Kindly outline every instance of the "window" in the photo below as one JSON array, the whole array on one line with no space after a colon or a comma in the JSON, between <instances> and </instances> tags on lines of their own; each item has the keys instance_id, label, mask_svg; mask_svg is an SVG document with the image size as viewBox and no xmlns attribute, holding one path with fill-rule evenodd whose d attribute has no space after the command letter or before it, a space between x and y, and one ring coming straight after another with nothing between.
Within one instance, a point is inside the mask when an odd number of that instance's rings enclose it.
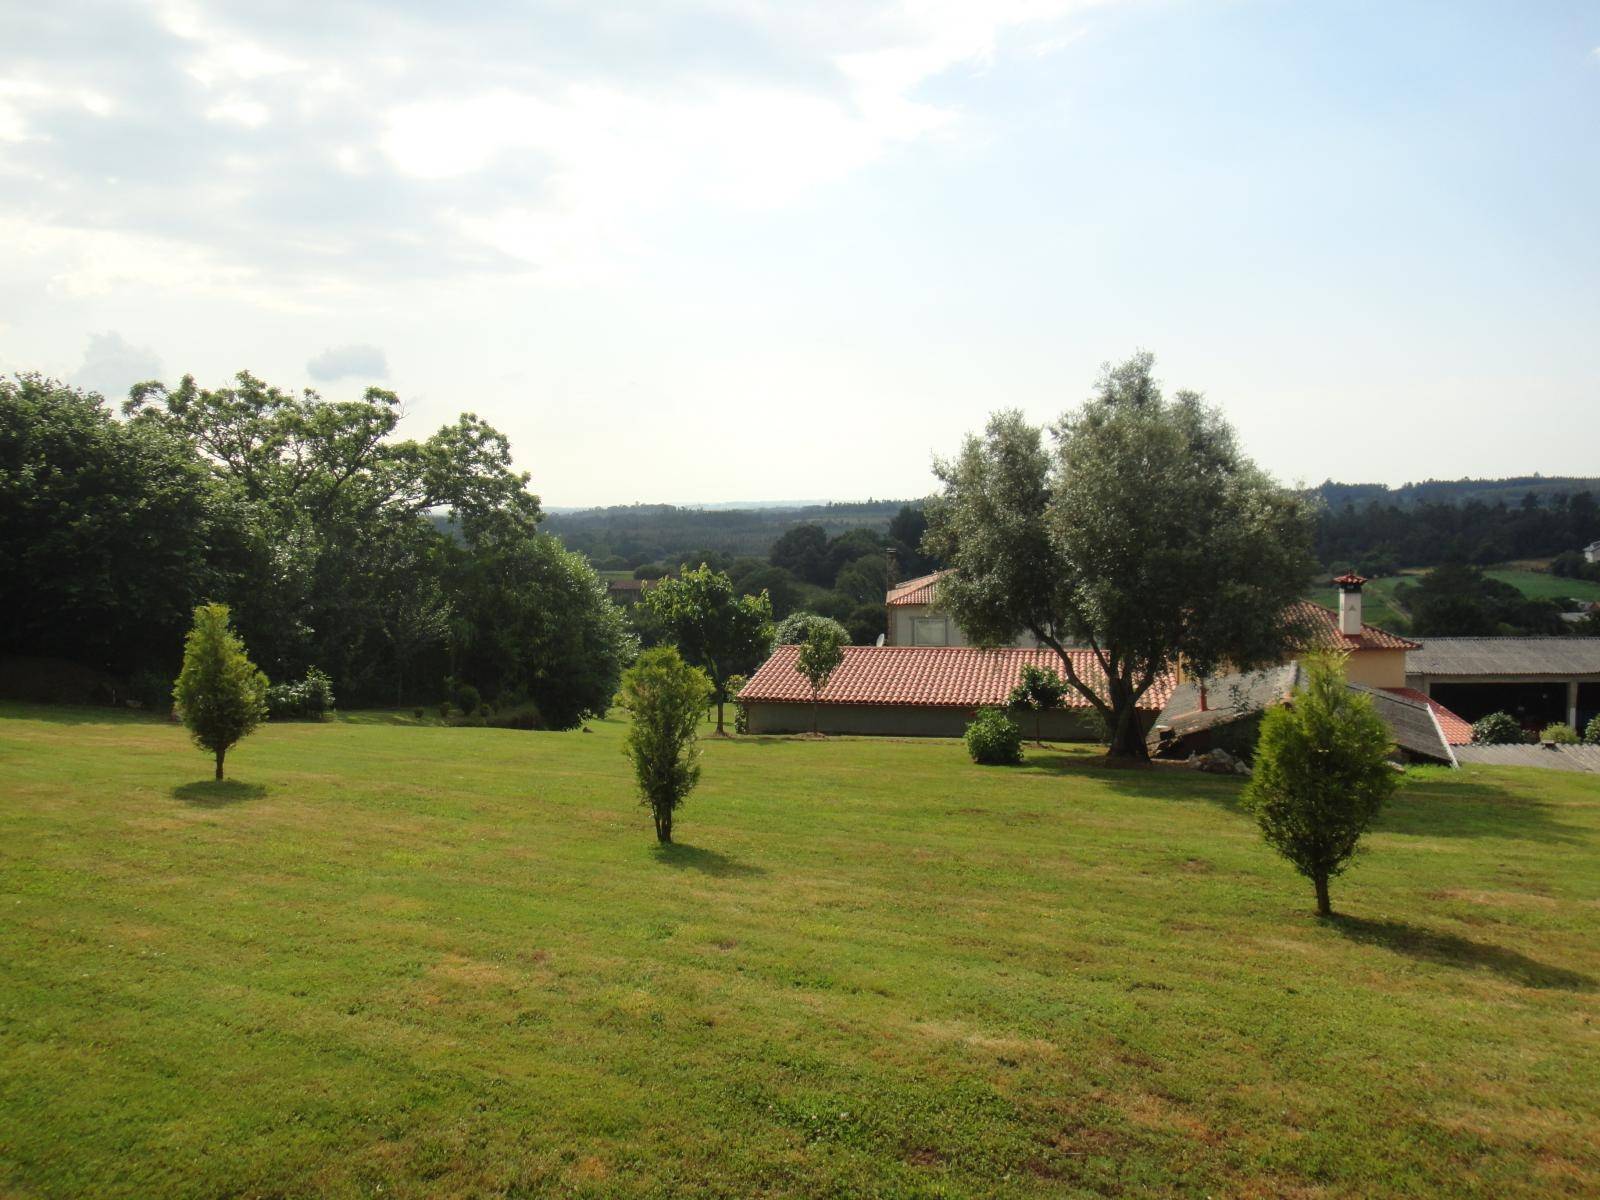
<instances>
[{"instance_id":1,"label":"window","mask_svg":"<svg viewBox=\"0 0 1600 1200\"><path fill-rule=\"evenodd\" d=\"M941 616L937 617L918 617L913 619L912 628L912 645L917 646L944 646L948 644L948 627L947 618Z\"/></svg>"}]
</instances>

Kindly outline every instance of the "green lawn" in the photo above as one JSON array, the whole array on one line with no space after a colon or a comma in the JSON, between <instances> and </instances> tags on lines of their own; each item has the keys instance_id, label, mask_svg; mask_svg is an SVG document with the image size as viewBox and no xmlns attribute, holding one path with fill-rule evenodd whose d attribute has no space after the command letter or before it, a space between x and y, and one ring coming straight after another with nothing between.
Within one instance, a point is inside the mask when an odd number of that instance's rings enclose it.
<instances>
[{"instance_id":1,"label":"green lawn","mask_svg":"<svg viewBox=\"0 0 1600 1200\"><path fill-rule=\"evenodd\" d=\"M1600 600L1600 583L1584 580L1565 578L1548 573L1516 568L1496 568L1484 572L1490 577L1513 585L1526 596L1533 598L1565 599L1572 598L1588 601Z\"/></svg>"},{"instance_id":2,"label":"green lawn","mask_svg":"<svg viewBox=\"0 0 1600 1200\"><path fill-rule=\"evenodd\" d=\"M679 817L680 847L661 854L632 795L616 722L568 735L407 726L408 719L267 727L235 751L223 786L177 728L93 711L0 708L0 1196L867 1195L1596 1196L1600 1179L1600 779L1552 772L1415 773L1354 870L1335 884L1336 923L1313 918L1311 889L1267 849L1237 803L1237 782L1180 770L1104 771L1084 752L1032 751L1023 769L974 768L957 742L744 739L708 745L703 784Z\"/></svg>"}]
</instances>

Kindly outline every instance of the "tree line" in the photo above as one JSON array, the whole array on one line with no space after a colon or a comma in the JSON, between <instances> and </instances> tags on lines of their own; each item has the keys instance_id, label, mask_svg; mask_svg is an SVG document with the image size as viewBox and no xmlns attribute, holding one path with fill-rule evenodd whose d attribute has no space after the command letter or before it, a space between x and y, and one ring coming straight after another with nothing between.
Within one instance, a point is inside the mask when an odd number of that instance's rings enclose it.
<instances>
[{"instance_id":1,"label":"tree line","mask_svg":"<svg viewBox=\"0 0 1600 1200\"><path fill-rule=\"evenodd\" d=\"M348 402L286 392L242 372L228 388L206 389L187 376L175 387L140 384L116 415L102 398L33 374L0 381L0 596L11 616L0 636L0 654L64 658L93 666L146 703L167 703L193 610L209 600L226 604L251 657L273 681L299 680L315 668L331 675L340 696L353 703L436 701L445 679L503 701L536 705L542 723L565 728L608 706L637 641L588 561L539 529L543 514L526 475L513 470L507 438L470 412L419 441L395 436L403 411L397 395L375 387ZM448 533L433 517L448 513Z\"/></svg>"}]
</instances>

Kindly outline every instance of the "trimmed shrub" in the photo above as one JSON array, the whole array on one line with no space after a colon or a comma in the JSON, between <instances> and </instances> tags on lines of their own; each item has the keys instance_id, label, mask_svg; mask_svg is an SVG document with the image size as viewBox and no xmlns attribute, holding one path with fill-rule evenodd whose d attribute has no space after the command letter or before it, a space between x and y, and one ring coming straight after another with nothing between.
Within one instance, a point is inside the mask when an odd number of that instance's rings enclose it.
<instances>
[{"instance_id":1,"label":"trimmed shrub","mask_svg":"<svg viewBox=\"0 0 1600 1200\"><path fill-rule=\"evenodd\" d=\"M1547 726L1540 732L1540 741L1564 745L1578 745L1580 740L1578 734L1573 728L1560 721Z\"/></svg>"},{"instance_id":2,"label":"trimmed shrub","mask_svg":"<svg viewBox=\"0 0 1600 1200\"><path fill-rule=\"evenodd\" d=\"M1588 721L1584 735L1584 743L1594 745L1600 745L1600 714Z\"/></svg>"},{"instance_id":3,"label":"trimmed shrub","mask_svg":"<svg viewBox=\"0 0 1600 1200\"><path fill-rule=\"evenodd\" d=\"M980 709L976 717L968 726L965 733L966 746L974 762L983 765L1014 765L1022 762L1022 734L1019 726L1003 709L989 707Z\"/></svg>"},{"instance_id":4,"label":"trimmed shrub","mask_svg":"<svg viewBox=\"0 0 1600 1200\"><path fill-rule=\"evenodd\" d=\"M272 685L267 690L267 705L269 720L322 720L334 709L334 699L331 678L316 667L308 669L305 678L298 682Z\"/></svg>"},{"instance_id":5,"label":"trimmed shrub","mask_svg":"<svg viewBox=\"0 0 1600 1200\"><path fill-rule=\"evenodd\" d=\"M1527 740L1519 722L1509 714L1504 712L1496 712L1483 717L1473 724L1473 743L1487 745L1510 744L1522 744Z\"/></svg>"},{"instance_id":6,"label":"trimmed shrub","mask_svg":"<svg viewBox=\"0 0 1600 1200\"><path fill-rule=\"evenodd\" d=\"M451 698L458 710L464 715L471 715L478 712L482 704L482 699L479 691L474 685L463 683L457 683L453 685Z\"/></svg>"},{"instance_id":7,"label":"trimmed shrub","mask_svg":"<svg viewBox=\"0 0 1600 1200\"><path fill-rule=\"evenodd\" d=\"M848 630L836 620L806 611L797 611L782 619L774 628L774 645L793 644L804 644L809 638L811 628L818 624L832 627L837 633L841 644L850 645L850 636Z\"/></svg>"}]
</instances>

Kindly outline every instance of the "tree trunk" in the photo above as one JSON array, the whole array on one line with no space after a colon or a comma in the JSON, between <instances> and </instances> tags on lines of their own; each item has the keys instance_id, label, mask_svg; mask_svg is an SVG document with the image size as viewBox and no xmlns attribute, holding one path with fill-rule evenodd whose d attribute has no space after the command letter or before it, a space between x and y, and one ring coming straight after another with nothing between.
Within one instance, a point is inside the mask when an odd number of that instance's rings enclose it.
<instances>
[{"instance_id":1,"label":"tree trunk","mask_svg":"<svg viewBox=\"0 0 1600 1200\"><path fill-rule=\"evenodd\" d=\"M716 703L716 734L720 736L725 736L724 725L724 700L719 691Z\"/></svg>"},{"instance_id":2,"label":"tree trunk","mask_svg":"<svg viewBox=\"0 0 1600 1200\"><path fill-rule=\"evenodd\" d=\"M1327 872L1319 872L1313 876L1316 893L1318 916L1323 917L1329 917L1333 915L1329 893L1329 878Z\"/></svg>"},{"instance_id":3,"label":"tree trunk","mask_svg":"<svg viewBox=\"0 0 1600 1200\"><path fill-rule=\"evenodd\" d=\"M220 781L224 779L224 762L225 750L219 749L215 752L215 780Z\"/></svg>"},{"instance_id":4,"label":"tree trunk","mask_svg":"<svg viewBox=\"0 0 1600 1200\"><path fill-rule=\"evenodd\" d=\"M818 721L818 705L815 690L814 691L812 707L813 725L813 736L819 736Z\"/></svg>"},{"instance_id":5,"label":"tree trunk","mask_svg":"<svg viewBox=\"0 0 1600 1200\"><path fill-rule=\"evenodd\" d=\"M671 833L672 815L670 810L655 809L654 813L656 834L660 843L665 844L670 844L672 840Z\"/></svg>"},{"instance_id":6,"label":"tree trunk","mask_svg":"<svg viewBox=\"0 0 1600 1200\"><path fill-rule=\"evenodd\" d=\"M1148 749L1134 707L1130 704L1117 714L1107 758L1123 760L1132 763L1147 763L1149 759Z\"/></svg>"},{"instance_id":7,"label":"tree trunk","mask_svg":"<svg viewBox=\"0 0 1600 1200\"><path fill-rule=\"evenodd\" d=\"M1042 747L1042 710L1036 710L1036 746Z\"/></svg>"}]
</instances>

